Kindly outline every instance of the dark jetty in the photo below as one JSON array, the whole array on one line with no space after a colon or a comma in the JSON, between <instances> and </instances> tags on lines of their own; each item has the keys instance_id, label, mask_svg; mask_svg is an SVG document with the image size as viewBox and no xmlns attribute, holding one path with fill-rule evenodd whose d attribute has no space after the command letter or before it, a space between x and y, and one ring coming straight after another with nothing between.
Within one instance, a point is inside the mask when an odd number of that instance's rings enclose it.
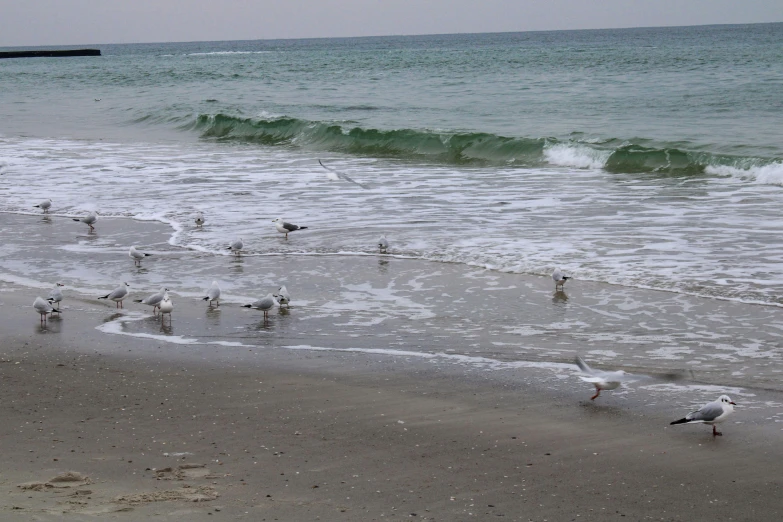
<instances>
[{"instance_id":1,"label":"dark jetty","mask_svg":"<svg viewBox=\"0 0 783 522\"><path fill-rule=\"evenodd\" d=\"M71 50L41 50L19 51L0 51L0 59L5 58L17 58L40 57L62 57L85 56L101 56L101 53L99 49L73 49Z\"/></svg>"}]
</instances>

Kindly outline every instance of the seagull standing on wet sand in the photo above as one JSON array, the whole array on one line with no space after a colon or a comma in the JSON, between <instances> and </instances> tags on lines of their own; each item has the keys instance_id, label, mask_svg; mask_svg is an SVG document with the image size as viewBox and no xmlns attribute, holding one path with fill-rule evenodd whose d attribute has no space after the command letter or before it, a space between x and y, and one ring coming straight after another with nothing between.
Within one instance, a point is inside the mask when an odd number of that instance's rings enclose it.
<instances>
[{"instance_id":1,"label":"seagull standing on wet sand","mask_svg":"<svg viewBox=\"0 0 783 522\"><path fill-rule=\"evenodd\" d=\"M389 245L387 238L383 234L378 241L379 252L382 253L386 253L387 250Z\"/></svg>"},{"instance_id":2,"label":"seagull standing on wet sand","mask_svg":"<svg viewBox=\"0 0 783 522\"><path fill-rule=\"evenodd\" d=\"M129 286L127 282L126 282L121 285L108 294L104 296L98 297L98 299L109 299L115 302L117 308L123 308L122 301L128 296L129 292L128 290Z\"/></svg>"},{"instance_id":3,"label":"seagull standing on wet sand","mask_svg":"<svg viewBox=\"0 0 783 522\"><path fill-rule=\"evenodd\" d=\"M278 218L272 221L276 224L277 231L285 234L285 238L287 239L288 233L293 231L307 229L308 227L304 226L300 226L284 222L282 218Z\"/></svg>"},{"instance_id":4,"label":"seagull standing on wet sand","mask_svg":"<svg viewBox=\"0 0 783 522\"><path fill-rule=\"evenodd\" d=\"M46 314L54 312L60 313L60 310L53 308L51 304L44 300L40 296L35 299L33 305L34 309L40 314L41 323L42 325L46 323Z\"/></svg>"},{"instance_id":5,"label":"seagull standing on wet sand","mask_svg":"<svg viewBox=\"0 0 783 522\"><path fill-rule=\"evenodd\" d=\"M244 245L243 240L240 238L235 240L231 243L227 249L232 251L233 254L237 256L241 256L241 251Z\"/></svg>"},{"instance_id":6,"label":"seagull standing on wet sand","mask_svg":"<svg viewBox=\"0 0 783 522\"><path fill-rule=\"evenodd\" d=\"M722 422L733 412L735 404L728 395L721 395L717 400L706 404L698 410L688 413L684 418L671 422L670 425L689 423L701 423L713 425L713 437L722 435L722 433L717 431L715 424Z\"/></svg>"},{"instance_id":7,"label":"seagull standing on wet sand","mask_svg":"<svg viewBox=\"0 0 783 522\"><path fill-rule=\"evenodd\" d=\"M552 278L555 282L556 292L558 289L562 290L567 280L572 278L570 276L566 276L562 273L560 269L555 269L552 274Z\"/></svg>"},{"instance_id":8,"label":"seagull standing on wet sand","mask_svg":"<svg viewBox=\"0 0 783 522\"><path fill-rule=\"evenodd\" d=\"M58 282L50 292L47 300L50 304L55 305L59 305L63 298L63 294L61 288L65 286Z\"/></svg>"},{"instance_id":9,"label":"seagull standing on wet sand","mask_svg":"<svg viewBox=\"0 0 783 522\"><path fill-rule=\"evenodd\" d=\"M162 287L159 292L151 295L144 299L134 300L134 302L148 305L153 306L153 314L156 314L156 309L160 307L160 303L163 301L164 297L168 290L168 288Z\"/></svg>"},{"instance_id":10,"label":"seagull standing on wet sand","mask_svg":"<svg viewBox=\"0 0 783 522\"><path fill-rule=\"evenodd\" d=\"M272 296L276 298L280 306L284 304L290 307L290 295L287 290L286 286L281 286L277 292L277 293Z\"/></svg>"},{"instance_id":11,"label":"seagull standing on wet sand","mask_svg":"<svg viewBox=\"0 0 783 522\"><path fill-rule=\"evenodd\" d=\"M140 266L141 262L144 258L152 255L153 254L139 252L135 247L136 246L131 246L129 252L129 256L133 259L136 266Z\"/></svg>"},{"instance_id":12,"label":"seagull standing on wet sand","mask_svg":"<svg viewBox=\"0 0 783 522\"><path fill-rule=\"evenodd\" d=\"M90 232L95 230L93 226L97 221L98 217L98 212L92 211L83 218L72 218L73 220L78 222L82 222L86 224L90 227Z\"/></svg>"},{"instance_id":13,"label":"seagull standing on wet sand","mask_svg":"<svg viewBox=\"0 0 783 522\"><path fill-rule=\"evenodd\" d=\"M159 306L162 324L164 321L165 314L169 314L169 325L171 325L171 313L173 310L173 304L169 297L168 292L165 292L162 300Z\"/></svg>"},{"instance_id":14,"label":"seagull standing on wet sand","mask_svg":"<svg viewBox=\"0 0 783 522\"><path fill-rule=\"evenodd\" d=\"M272 293L268 293L265 297L247 305L242 306L246 308L250 308L258 310L263 311L265 321L268 317L268 313L271 308L277 303Z\"/></svg>"},{"instance_id":15,"label":"seagull standing on wet sand","mask_svg":"<svg viewBox=\"0 0 783 522\"><path fill-rule=\"evenodd\" d=\"M48 213L52 203L52 199L48 199L43 201L37 205L34 205L35 208L40 208L42 209L44 214Z\"/></svg>"},{"instance_id":16,"label":"seagull standing on wet sand","mask_svg":"<svg viewBox=\"0 0 783 522\"><path fill-rule=\"evenodd\" d=\"M213 281L210 287L207 292L206 296L201 299L205 301L209 301L209 306L211 307L213 301L216 301L216 306L219 306L219 299L221 294L221 290L219 286L217 281Z\"/></svg>"}]
</instances>

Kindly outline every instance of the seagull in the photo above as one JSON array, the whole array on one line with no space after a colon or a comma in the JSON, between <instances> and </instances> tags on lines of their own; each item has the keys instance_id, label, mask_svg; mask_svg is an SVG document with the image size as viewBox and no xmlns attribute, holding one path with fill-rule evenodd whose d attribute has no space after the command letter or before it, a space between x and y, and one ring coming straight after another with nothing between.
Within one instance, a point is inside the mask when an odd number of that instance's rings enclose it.
<instances>
[{"instance_id":1,"label":"seagull","mask_svg":"<svg viewBox=\"0 0 783 522\"><path fill-rule=\"evenodd\" d=\"M733 412L735 403L726 395L721 395L717 400L706 404L698 410L688 413L684 418L671 422L670 425L689 423L703 423L712 425L713 429L713 436L720 436L723 434L717 431L715 424L722 422Z\"/></svg>"},{"instance_id":2,"label":"seagull","mask_svg":"<svg viewBox=\"0 0 783 522\"><path fill-rule=\"evenodd\" d=\"M150 256L153 254L139 252L135 247L136 246L131 246L129 251L129 255L134 261L136 266L140 266L143 259L148 256Z\"/></svg>"},{"instance_id":3,"label":"seagull","mask_svg":"<svg viewBox=\"0 0 783 522\"><path fill-rule=\"evenodd\" d=\"M78 222L82 222L86 224L90 227L90 231L94 231L93 223L97 222L98 216L97 212L92 211L83 218L72 218L73 220Z\"/></svg>"},{"instance_id":4,"label":"seagull","mask_svg":"<svg viewBox=\"0 0 783 522\"><path fill-rule=\"evenodd\" d=\"M169 297L168 292L165 292L162 300L159 306L160 309L161 321L164 322L164 314L169 314L169 324L171 324L171 313L173 310L173 304Z\"/></svg>"},{"instance_id":5,"label":"seagull","mask_svg":"<svg viewBox=\"0 0 783 522\"><path fill-rule=\"evenodd\" d=\"M212 300L217 302L216 306L219 306L219 299L221 294L221 290L219 286L217 281L213 281L210 287L207 292L207 296L203 297L202 300L209 301L209 306L212 306Z\"/></svg>"},{"instance_id":6,"label":"seagull","mask_svg":"<svg viewBox=\"0 0 783 522\"><path fill-rule=\"evenodd\" d=\"M323 164L319 159L318 161L321 166L330 171L328 178L335 181L341 179L355 184L359 186L364 189L370 189L367 185L357 182L348 176L329 167Z\"/></svg>"},{"instance_id":7,"label":"seagull","mask_svg":"<svg viewBox=\"0 0 783 522\"><path fill-rule=\"evenodd\" d=\"M168 290L166 287L162 287L159 292L151 295L144 299L134 300L134 302L153 306L153 314L156 314L156 309L160 307L160 304Z\"/></svg>"},{"instance_id":8,"label":"seagull","mask_svg":"<svg viewBox=\"0 0 783 522\"><path fill-rule=\"evenodd\" d=\"M286 286L281 286L276 294L273 295L274 299L275 297L281 307L284 303L290 308L290 295L287 290Z\"/></svg>"},{"instance_id":9,"label":"seagull","mask_svg":"<svg viewBox=\"0 0 783 522\"><path fill-rule=\"evenodd\" d=\"M293 231L306 229L309 227L304 226L300 226L284 222L282 218L278 218L272 221L276 224L276 228L278 232L286 234L284 235L287 240L288 233Z\"/></svg>"},{"instance_id":10,"label":"seagull","mask_svg":"<svg viewBox=\"0 0 783 522\"><path fill-rule=\"evenodd\" d=\"M198 213L195 219L196 227L201 228L203 225L205 221L201 212L198 212Z\"/></svg>"},{"instance_id":11,"label":"seagull","mask_svg":"<svg viewBox=\"0 0 783 522\"><path fill-rule=\"evenodd\" d=\"M265 321L268 317L268 313L271 308L275 305L276 301L272 293L268 293L265 297L258 300L251 304L245 305L242 306L246 308L250 308L263 311Z\"/></svg>"},{"instance_id":12,"label":"seagull","mask_svg":"<svg viewBox=\"0 0 783 522\"><path fill-rule=\"evenodd\" d=\"M48 199L41 202L37 205L34 205L35 208L40 208L42 209L44 214L48 213L52 203L52 199Z\"/></svg>"},{"instance_id":13,"label":"seagull","mask_svg":"<svg viewBox=\"0 0 783 522\"><path fill-rule=\"evenodd\" d=\"M236 256L240 256L241 254L241 250L244 246L243 240L240 238L235 240L231 243L227 249L232 251Z\"/></svg>"},{"instance_id":14,"label":"seagull","mask_svg":"<svg viewBox=\"0 0 783 522\"><path fill-rule=\"evenodd\" d=\"M58 282L50 292L47 300L50 304L55 305L55 304L59 305L63 298L63 294L60 288L65 286Z\"/></svg>"},{"instance_id":15,"label":"seagull","mask_svg":"<svg viewBox=\"0 0 783 522\"><path fill-rule=\"evenodd\" d=\"M555 283L556 289L557 291L558 289L562 290L567 280L572 278L569 276L565 276L559 269L555 269L553 273L552 272L552 277Z\"/></svg>"},{"instance_id":16,"label":"seagull","mask_svg":"<svg viewBox=\"0 0 783 522\"><path fill-rule=\"evenodd\" d=\"M126 282L121 285L108 294L104 296L99 297L98 299L109 299L115 301L117 308L123 308L122 302L128 295L128 290L129 286L127 282Z\"/></svg>"},{"instance_id":17,"label":"seagull","mask_svg":"<svg viewBox=\"0 0 783 522\"><path fill-rule=\"evenodd\" d=\"M34 300L33 306L38 313L40 314L41 324L44 324L46 321L46 314L54 312L60 313L60 310L54 308L51 304L44 300L39 296Z\"/></svg>"},{"instance_id":18,"label":"seagull","mask_svg":"<svg viewBox=\"0 0 783 522\"><path fill-rule=\"evenodd\" d=\"M385 235L382 235L379 240L378 242L379 250L380 253L385 253L388 248L389 244L387 239L386 239Z\"/></svg>"},{"instance_id":19,"label":"seagull","mask_svg":"<svg viewBox=\"0 0 783 522\"><path fill-rule=\"evenodd\" d=\"M595 400L600 394L601 390L613 390L618 388L625 382L631 382L650 379L671 382L680 380L685 376L681 373L677 372L655 375L637 375L627 373L621 370L615 371L604 371L594 369L587 365L581 357L577 356L574 363L579 367L581 374L579 378L594 385L596 392L590 399Z\"/></svg>"}]
</instances>

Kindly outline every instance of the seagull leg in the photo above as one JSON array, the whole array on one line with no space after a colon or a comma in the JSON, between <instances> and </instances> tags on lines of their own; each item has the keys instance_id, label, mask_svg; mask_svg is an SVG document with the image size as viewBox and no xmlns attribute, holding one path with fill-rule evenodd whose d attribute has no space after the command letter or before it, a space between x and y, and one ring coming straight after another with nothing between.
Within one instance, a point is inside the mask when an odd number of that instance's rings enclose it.
<instances>
[{"instance_id":1,"label":"seagull leg","mask_svg":"<svg viewBox=\"0 0 783 522\"><path fill-rule=\"evenodd\" d=\"M591 400L595 400L600 394L601 390L597 385L595 385L596 391L595 396L594 394L591 398Z\"/></svg>"},{"instance_id":2,"label":"seagull leg","mask_svg":"<svg viewBox=\"0 0 783 522\"><path fill-rule=\"evenodd\" d=\"M717 426L713 425L713 437L718 436L722 436L722 433L717 431L716 427Z\"/></svg>"}]
</instances>

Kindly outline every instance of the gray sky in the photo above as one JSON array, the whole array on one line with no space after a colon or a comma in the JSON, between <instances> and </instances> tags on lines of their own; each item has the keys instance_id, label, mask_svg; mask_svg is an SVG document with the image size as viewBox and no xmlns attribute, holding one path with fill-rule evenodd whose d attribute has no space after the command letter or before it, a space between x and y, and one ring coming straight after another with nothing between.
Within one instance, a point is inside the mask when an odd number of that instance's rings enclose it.
<instances>
[{"instance_id":1,"label":"gray sky","mask_svg":"<svg viewBox=\"0 0 783 522\"><path fill-rule=\"evenodd\" d=\"M0 0L0 46L63 45L152 42L227 40L416 34L491 32L598 28L777 22L783 21L783 0Z\"/></svg>"}]
</instances>

